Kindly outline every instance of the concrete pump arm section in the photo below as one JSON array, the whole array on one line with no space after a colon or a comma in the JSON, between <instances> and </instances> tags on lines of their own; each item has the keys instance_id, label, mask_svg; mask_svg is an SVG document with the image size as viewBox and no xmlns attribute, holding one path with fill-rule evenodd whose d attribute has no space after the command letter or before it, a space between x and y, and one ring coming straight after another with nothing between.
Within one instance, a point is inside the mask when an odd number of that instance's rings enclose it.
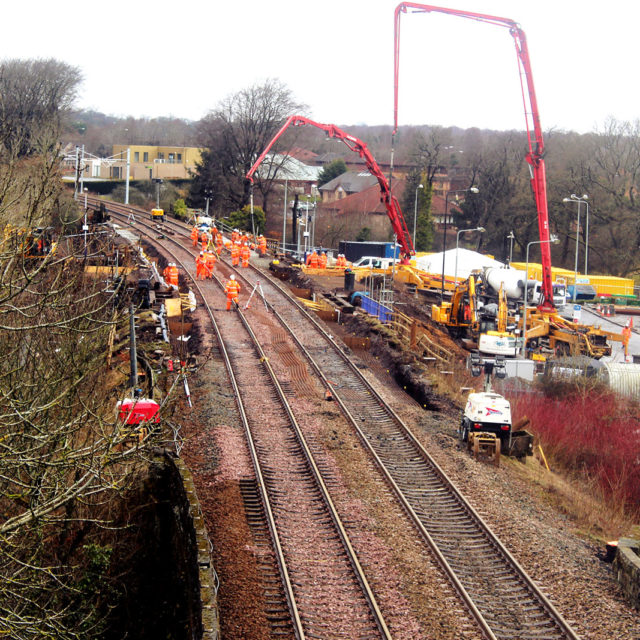
<instances>
[{"instance_id":1,"label":"concrete pump arm section","mask_svg":"<svg viewBox=\"0 0 640 640\"><path fill-rule=\"evenodd\" d=\"M364 142L333 125L319 123L302 116L290 116L265 149L245 176L253 184L253 175L274 144L290 125L296 126L309 125L314 126L326 132L328 137L341 139L349 149L358 153L365 162L367 169L378 181L381 194L381 201L385 206L398 242L401 249L401 264L409 264L411 255L415 254L411 237L397 200L392 194L389 184L376 161Z\"/></svg>"},{"instance_id":2,"label":"concrete pump arm section","mask_svg":"<svg viewBox=\"0 0 640 640\"><path fill-rule=\"evenodd\" d=\"M553 298L548 210L546 188L546 176L544 158L544 143L526 38L525 34L520 25L511 19L454 9L408 2L402 2L395 8L394 19L394 123L393 138L398 128L398 89L400 46L400 21L402 13L424 13L437 12L470 19L507 28L514 39L517 54L525 113L525 117L529 148L526 158L531 170L531 182L537 210L540 242L542 273L542 289L544 298L539 308L543 313L553 313L555 309ZM523 74L526 79L526 90L522 82ZM527 109L527 93L529 101L529 109Z\"/></svg>"}]
</instances>

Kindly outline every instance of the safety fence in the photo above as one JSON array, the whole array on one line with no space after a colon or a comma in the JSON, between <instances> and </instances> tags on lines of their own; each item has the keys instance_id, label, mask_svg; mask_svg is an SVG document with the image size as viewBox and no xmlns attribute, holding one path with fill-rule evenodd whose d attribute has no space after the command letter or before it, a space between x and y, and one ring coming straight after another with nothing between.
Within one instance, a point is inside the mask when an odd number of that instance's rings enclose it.
<instances>
[{"instance_id":1,"label":"safety fence","mask_svg":"<svg viewBox=\"0 0 640 640\"><path fill-rule=\"evenodd\" d=\"M434 341L426 327L416 319L408 316L376 301L367 296L362 295L360 298L362 310L373 316L377 317L379 321L387 325L395 331L398 336L408 347L412 351L421 357L441 363L451 363L454 359L454 354L441 345Z\"/></svg>"},{"instance_id":2,"label":"safety fence","mask_svg":"<svg viewBox=\"0 0 640 640\"><path fill-rule=\"evenodd\" d=\"M383 323L388 323L392 321L393 317L393 310L390 308L378 302L367 296L362 295L360 298L362 310L371 315L375 316Z\"/></svg>"}]
</instances>

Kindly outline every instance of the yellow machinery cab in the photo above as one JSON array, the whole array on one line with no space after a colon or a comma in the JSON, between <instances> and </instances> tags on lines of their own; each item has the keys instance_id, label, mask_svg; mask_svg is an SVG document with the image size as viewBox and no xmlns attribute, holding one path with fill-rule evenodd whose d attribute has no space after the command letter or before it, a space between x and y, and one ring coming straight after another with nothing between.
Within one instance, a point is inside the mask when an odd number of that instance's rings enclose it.
<instances>
[{"instance_id":1,"label":"yellow machinery cab","mask_svg":"<svg viewBox=\"0 0 640 640\"><path fill-rule=\"evenodd\" d=\"M151 210L151 219L156 221L160 221L160 222L164 221L164 210L159 208L155 208Z\"/></svg>"}]
</instances>

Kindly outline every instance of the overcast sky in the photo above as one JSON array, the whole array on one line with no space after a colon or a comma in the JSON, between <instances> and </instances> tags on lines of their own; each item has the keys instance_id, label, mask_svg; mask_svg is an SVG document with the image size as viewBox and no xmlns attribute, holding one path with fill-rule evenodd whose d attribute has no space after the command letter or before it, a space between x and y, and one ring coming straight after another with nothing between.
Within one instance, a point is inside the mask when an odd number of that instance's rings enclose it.
<instances>
[{"instance_id":1,"label":"overcast sky","mask_svg":"<svg viewBox=\"0 0 640 640\"><path fill-rule=\"evenodd\" d=\"M393 15L397 0L243 0L122 1L67 3L38 0L21 1L3 6L3 33L0 45L1 58L53 57L79 67L85 77L77 106L119 116L173 116L197 120L227 95L268 78L278 78L290 88L297 99L309 106L309 115L319 122L341 124L393 124ZM602 127L607 116L630 121L640 117L637 35L640 5L632 0L457 0L444 6L509 18L519 22L527 36L543 129L574 130L583 133ZM445 14L403 14L401 50L399 123L504 129L524 129L524 114L515 48L507 29Z\"/></svg>"}]
</instances>

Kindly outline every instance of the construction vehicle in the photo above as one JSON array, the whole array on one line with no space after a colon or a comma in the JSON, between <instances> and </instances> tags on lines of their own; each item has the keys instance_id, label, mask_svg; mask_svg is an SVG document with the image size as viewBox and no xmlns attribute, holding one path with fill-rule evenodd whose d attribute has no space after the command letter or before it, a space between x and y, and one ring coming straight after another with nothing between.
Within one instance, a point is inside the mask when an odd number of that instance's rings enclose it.
<instances>
[{"instance_id":1,"label":"construction vehicle","mask_svg":"<svg viewBox=\"0 0 640 640\"><path fill-rule=\"evenodd\" d=\"M161 223L164 222L164 210L159 208L153 208L150 215L152 221L159 222Z\"/></svg>"},{"instance_id":2,"label":"construction vehicle","mask_svg":"<svg viewBox=\"0 0 640 640\"><path fill-rule=\"evenodd\" d=\"M295 115L288 118L247 173L245 177L252 183L255 172L275 143L290 125L297 126L310 125L325 131L328 137L340 139L351 150L357 152L364 161L366 168L379 182L381 202L384 204L400 249L401 255L400 264L409 264L411 256L415 253L411 237L397 200L392 194L389 183L365 143L353 136L343 131L334 125L319 123L304 117Z\"/></svg>"},{"instance_id":3,"label":"construction vehicle","mask_svg":"<svg viewBox=\"0 0 640 640\"><path fill-rule=\"evenodd\" d=\"M502 396L492 391L491 384L491 376L495 374L499 378L504 378L507 374L502 356L497 356L493 359L485 359L475 352L470 359L470 366L473 377L478 376L485 372L484 392L472 392L468 395L458 432L460 440L467 443L469 448L477 459L481 453L488 453L498 465L501 451L508 451L510 447L511 431L511 409L509 401Z\"/></svg>"},{"instance_id":4,"label":"construction vehicle","mask_svg":"<svg viewBox=\"0 0 640 640\"><path fill-rule=\"evenodd\" d=\"M393 169L393 146L398 127L398 116L400 32L400 20L403 13L443 13L497 26L507 28L514 40L525 102L525 118L529 150L526 155L526 161L530 165L532 189L537 210L542 278L540 285L540 298L535 308L526 308L527 317L520 320L519 328L527 330L522 338L525 343L525 352L538 351L545 348L552 353L577 353L599 358L612 351L606 343L608 338L615 336L596 328L567 322L558 313L555 305L552 278L550 245L552 239L550 233L546 186L545 147L526 37L520 25L511 19L485 14L410 2L402 2L397 7L394 14L395 27L394 34L394 128L392 134L391 173Z\"/></svg>"}]
</instances>

